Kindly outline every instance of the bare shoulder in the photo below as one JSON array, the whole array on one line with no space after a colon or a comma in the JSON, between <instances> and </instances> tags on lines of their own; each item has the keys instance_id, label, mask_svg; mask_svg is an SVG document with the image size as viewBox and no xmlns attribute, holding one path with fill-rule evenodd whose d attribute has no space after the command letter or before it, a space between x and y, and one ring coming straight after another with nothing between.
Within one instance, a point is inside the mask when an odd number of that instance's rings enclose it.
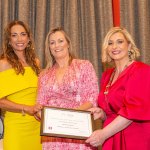
<instances>
[{"instance_id":1,"label":"bare shoulder","mask_svg":"<svg viewBox=\"0 0 150 150\"><path fill-rule=\"evenodd\" d=\"M11 68L12 68L10 64L8 63L7 59L1 59L0 62L0 72L7 70Z\"/></svg>"}]
</instances>

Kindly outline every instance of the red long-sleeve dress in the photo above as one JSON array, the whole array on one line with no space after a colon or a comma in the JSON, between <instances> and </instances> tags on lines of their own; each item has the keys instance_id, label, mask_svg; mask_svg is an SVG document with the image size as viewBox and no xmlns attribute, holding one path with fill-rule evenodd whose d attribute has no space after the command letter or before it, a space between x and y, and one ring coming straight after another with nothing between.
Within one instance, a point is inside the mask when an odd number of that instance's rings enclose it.
<instances>
[{"instance_id":1,"label":"red long-sleeve dress","mask_svg":"<svg viewBox=\"0 0 150 150\"><path fill-rule=\"evenodd\" d=\"M104 127L108 125L110 123L119 115L134 121L128 127L114 135L108 139L107 139L103 145L103 150L150 150L150 66L147 65L141 62L134 62L129 66L121 73L119 77L109 88L108 93L105 98L104 92L108 83L110 79L111 74L113 73L114 69L110 69L103 73L103 75L101 81L101 91L99 95L99 106L104 109L105 113L106 111L107 118L104 123Z\"/></svg>"}]
</instances>

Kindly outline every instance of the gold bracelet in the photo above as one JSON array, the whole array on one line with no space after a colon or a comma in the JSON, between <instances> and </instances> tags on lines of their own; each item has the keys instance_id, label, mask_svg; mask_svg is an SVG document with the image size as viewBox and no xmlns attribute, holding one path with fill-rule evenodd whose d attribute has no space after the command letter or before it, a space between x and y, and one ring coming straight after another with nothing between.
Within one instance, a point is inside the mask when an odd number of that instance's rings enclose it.
<instances>
[{"instance_id":1,"label":"gold bracelet","mask_svg":"<svg viewBox=\"0 0 150 150\"><path fill-rule=\"evenodd\" d=\"M22 112L21 110L22 116L23 116L27 115L26 114L23 106L22 108Z\"/></svg>"}]
</instances>

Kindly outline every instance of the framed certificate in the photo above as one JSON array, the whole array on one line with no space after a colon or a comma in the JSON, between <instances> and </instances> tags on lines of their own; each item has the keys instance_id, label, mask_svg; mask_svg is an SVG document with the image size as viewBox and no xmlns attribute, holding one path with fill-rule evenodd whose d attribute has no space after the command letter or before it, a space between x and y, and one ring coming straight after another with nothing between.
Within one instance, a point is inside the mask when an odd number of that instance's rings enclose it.
<instances>
[{"instance_id":1,"label":"framed certificate","mask_svg":"<svg viewBox=\"0 0 150 150\"><path fill-rule=\"evenodd\" d=\"M88 138L92 133L94 129L94 125L93 116L92 116L90 111L83 111L79 110L67 109L51 107L45 107L42 109L41 120L41 135L44 136L49 136L62 137L69 138L84 139Z\"/></svg>"}]
</instances>

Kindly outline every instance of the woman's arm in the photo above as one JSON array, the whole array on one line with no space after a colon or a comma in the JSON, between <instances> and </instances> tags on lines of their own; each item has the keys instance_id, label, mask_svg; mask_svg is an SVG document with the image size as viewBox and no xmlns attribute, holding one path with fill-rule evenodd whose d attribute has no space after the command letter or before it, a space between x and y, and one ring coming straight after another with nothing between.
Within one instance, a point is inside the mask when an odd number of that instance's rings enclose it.
<instances>
[{"instance_id":1,"label":"woman's arm","mask_svg":"<svg viewBox=\"0 0 150 150\"><path fill-rule=\"evenodd\" d=\"M7 100L7 98L1 98L0 101L0 108L4 109L5 110L13 112L26 113L30 115L33 115L41 109L43 107L39 104L36 104L31 106L23 104L18 104L11 101Z\"/></svg>"},{"instance_id":2,"label":"woman's arm","mask_svg":"<svg viewBox=\"0 0 150 150\"><path fill-rule=\"evenodd\" d=\"M26 113L30 115L34 115L35 112L39 111L42 107L41 105L37 104L31 106L23 104L20 104L10 101L5 97L1 98L0 99L0 108L1 108L5 110L13 112L21 112L25 114ZM13 68L11 66L6 59L2 59L1 61L0 59L0 72L4 71L8 69Z\"/></svg>"},{"instance_id":3,"label":"woman's arm","mask_svg":"<svg viewBox=\"0 0 150 150\"><path fill-rule=\"evenodd\" d=\"M84 103L77 108L75 109L80 110L87 110L91 108L92 108L93 104L90 102L88 101Z\"/></svg>"},{"instance_id":4,"label":"woman's arm","mask_svg":"<svg viewBox=\"0 0 150 150\"><path fill-rule=\"evenodd\" d=\"M79 109L86 110L92 108L92 107L97 105L97 99L99 91L98 83L96 73L94 69L92 64L88 61L83 61L81 66L80 67L80 80L79 84L80 90L80 94L82 98L81 105L77 108Z\"/></svg>"},{"instance_id":5,"label":"woman's arm","mask_svg":"<svg viewBox=\"0 0 150 150\"><path fill-rule=\"evenodd\" d=\"M90 143L93 146L98 146L103 144L105 140L119 132L129 126L133 121L128 119L121 116L118 116L118 117L114 119L111 123L102 129L94 131L90 137L86 140L86 143Z\"/></svg>"}]
</instances>

